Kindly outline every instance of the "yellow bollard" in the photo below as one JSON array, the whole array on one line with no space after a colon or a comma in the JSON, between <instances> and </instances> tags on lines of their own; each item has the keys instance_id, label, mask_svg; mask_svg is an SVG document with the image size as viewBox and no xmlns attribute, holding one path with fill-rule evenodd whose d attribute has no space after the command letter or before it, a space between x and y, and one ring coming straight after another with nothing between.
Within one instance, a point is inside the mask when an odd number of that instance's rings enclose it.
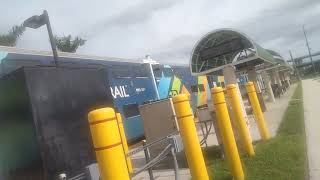
<instances>
[{"instance_id":1,"label":"yellow bollard","mask_svg":"<svg viewBox=\"0 0 320 180\"><path fill-rule=\"evenodd\" d=\"M102 180L130 180L129 175L126 163L126 159L122 145L115 112L112 108L102 108L89 112L88 116L93 143L94 149L96 153L96 157L98 162L100 174Z\"/></svg>"},{"instance_id":2,"label":"yellow bollard","mask_svg":"<svg viewBox=\"0 0 320 180\"><path fill-rule=\"evenodd\" d=\"M224 92L222 88L220 87L216 87L211 90L211 91L213 99L213 104L215 108L218 124L221 134L224 148L227 161L231 170L231 173L235 180L242 180L244 179L244 175L239 155L237 147L232 128L228 111L225 100Z\"/></svg>"},{"instance_id":3,"label":"yellow bollard","mask_svg":"<svg viewBox=\"0 0 320 180\"><path fill-rule=\"evenodd\" d=\"M209 179L205 163L201 149L200 144L198 137L196 128L195 126L193 114L190 105L188 97L186 94L180 94L173 97L173 101L175 112L176 114L181 136L185 151L185 153L190 170L192 179L197 180L209 180Z\"/></svg>"},{"instance_id":4,"label":"yellow bollard","mask_svg":"<svg viewBox=\"0 0 320 180\"><path fill-rule=\"evenodd\" d=\"M248 82L246 85L246 87L249 99L250 100L253 111L253 113L257 122L259 131L261 136L263 140L268 140L270 137L270 135L265 123L264 116L260 106L258 98L255 90L254 83L252 82Z\"/></svg>"},{"instance_id":5,"label":"yellow bollard","mask_svg":"<svg viewBox=\"0 0 320 180\"><path fill-rule=\"evenodd\" d=\"M125 155L126 154L130 151L129 150L126 137L125 131L121 115L120 113L116 113L116 115L118 123L120 134L121 138L124 151ZM126 157L126 160L129 173L132 173L133 171L133 169L131 159L130 157Z\"/></svg>"},{"instance_id":6,"label":"yellow bollard","mask_svg":"<svg viewBox=\"0 0 320 180\"><path fill-rule=\"evenodd\" d=\"M240 135L240 140L241 140L245 150L249 156L253 156L255 154L254 149L252 144L252 140L250 136L249 131L247 127L245 118L244 117L244 113L241 106L240 102L240 98L238 92L237 93L237 88L235 84L230 84L227 86L227 90L231 103L232 109L236 122L236 126Z\"/></svg>"}]
</instances>

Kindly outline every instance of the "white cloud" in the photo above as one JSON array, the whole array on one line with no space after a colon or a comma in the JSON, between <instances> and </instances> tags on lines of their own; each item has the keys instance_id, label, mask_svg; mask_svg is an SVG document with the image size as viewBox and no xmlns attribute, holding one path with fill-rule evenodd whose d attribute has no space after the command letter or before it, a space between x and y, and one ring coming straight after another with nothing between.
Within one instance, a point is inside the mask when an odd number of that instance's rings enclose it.
<instances>
[{"instance_id":1,"label":"white cloud","mask_svg":"<svg viewBox=\"0 0 320 180\"><path fill-rule=\"evenodd\" d=\"M296 56L306 54L306 50L301 27L305 24L313 51L320 50L320 27L316 19L320 14L320 3L316 0L274 0L264 1L244 0L240 1L234 0L217 1L207 0L199 0L195 1L189 0L119 0L115 1L97 0L88 1L84 0L58 0L54 1L46 0L39 1L35 0L24 1L12 0L2 0L2 14L0 18L0 32L6 32L13 25L22 23L24 19L32 15L41 13L43 9L48 9L54 33L60 35L79 35L87 39L87 43L78 50L79 53L97 55L131 58L142 57L146 54L150 54L156 59L163 62L179 62L187 63L194 43L203 35L209 31L219 28L231 27L240 30L264 47L280 52L284 57L288 57L288 50L292 49ZM50 50L48 39L45 27L38 30L27 30L19 42L18 47Z\"/></svg>"}]
</instances>

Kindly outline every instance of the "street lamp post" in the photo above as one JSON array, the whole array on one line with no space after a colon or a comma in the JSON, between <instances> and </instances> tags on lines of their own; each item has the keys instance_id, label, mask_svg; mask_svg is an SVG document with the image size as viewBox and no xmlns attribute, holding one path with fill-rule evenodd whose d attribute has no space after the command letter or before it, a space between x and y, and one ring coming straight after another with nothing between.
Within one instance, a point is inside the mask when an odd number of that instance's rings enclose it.
<instances>
[{"instance_id":1,"label":"street lamp post","mask_svg":"<svg viewBox=\"0 0 320 180\"><path fill-rule=\"evenodd\" d=\"M306 43L306 44L308 51L310 60L312 65L313 73L316 74L316 70L315 67L311 53L311 52L308 39L307 40L307 36L304 26L303 27L303 31Z\"/></svg>"},{"instance_id":2,"label":"street lamp post","mask_svg":"<svg viewBox=\"0 0 320 180\"><path fill-rule=\"evenodd\" d=\"M28 27L34 29L36 29L44 25L46 25L50 41L51 47L52 49L55 66L58 66L58 55L56 46L51 27L49 18L48 13L45 9L43 12L44 13L40 15L36 15L31 17L24 21L23 25L24 27Z\"/></svg>"},{"instance_id":3,"label":"street lamp post","mask_svg":"<svg viewBox=\"0 0 320 180\"><path fill-rule=\"evenodd\" d=\"M297 74L297 77L300 82L301 78L300 73L296 64L295 58L294 60L292 54L291 50L289 50L289 55L290 53L291 60L293 64L293 66Z\"/></svg>"}]
</instances>

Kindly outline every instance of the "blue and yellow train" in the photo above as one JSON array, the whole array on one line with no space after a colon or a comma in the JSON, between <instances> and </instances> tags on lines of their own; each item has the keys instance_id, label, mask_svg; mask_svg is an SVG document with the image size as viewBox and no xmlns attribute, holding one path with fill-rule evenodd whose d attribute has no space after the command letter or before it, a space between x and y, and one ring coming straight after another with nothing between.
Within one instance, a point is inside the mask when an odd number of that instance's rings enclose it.
<instances>
[{"instance_id":1,"label":"blue and yellow train","mask_svg":"<svg viewBox=\"0 0 320 180\"><path fill-rule=\"evenodd\" d=\"M213 82L218 80L213 76L192 76L188 65L171 65L155 64L151 65L153 73L151 73L150 65L139 60L104 57L87 56L68 53L59 53L59 66L70 67L84 67L105 68L109 82L109 90L112 96L115 108L123 115L126 133L130 142L134 142L141 139L144 135L142 121L138 110L138 106L148 101L158 100L155 91L157 91L160 99L167 98L182 93L186 93L190 95L193 108L207 104L207 101L210 100L210 88ZM2 76L23 66L50 66L54 65L53 57L50 52L28 50L6 47L0 47L0 72ZM153 83L156 82L156 89ZM152 78L156 79L153 81Z\"/></svg>"}]
</instances>

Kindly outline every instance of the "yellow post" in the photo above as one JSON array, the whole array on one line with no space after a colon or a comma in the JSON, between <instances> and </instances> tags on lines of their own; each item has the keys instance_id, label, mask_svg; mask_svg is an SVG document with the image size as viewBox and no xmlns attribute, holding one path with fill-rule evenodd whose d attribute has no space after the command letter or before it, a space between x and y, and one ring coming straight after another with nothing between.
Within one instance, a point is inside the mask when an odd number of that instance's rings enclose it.
<instances>
[{"instance_id":1,"label":"yellow post","mask_svg":"<svg viewBox=\"0 0 320 180\"><path fill-rule=\"evenodd\" d=\"M185 94L180 94L173 97L173 101L175 112L176 114L181 136L185 151L185 153L190 170L192 179L197 180L209 180L209 179L205 163L201 149L194 121L194 117L191 109L188 96Z\"/></svg>"},{"instance_id":2,"label":"yellow post","mask_svg":"<svg viewBox=\"0 0 320 180\"><path fill-rule=\"evenodd\" d=\"M240 139L243 145L246 152L249 156L253 156L255 154L254 149L252 145L252 140L250 136L249 131L247 127L246 122L242 108L240 103L240 99L239 95L237 91L237 88L235 84L229 84L227 87L227 91L229 96L232 108L233 113L235 118L236 124L236 126L240 135Z\"/></svg>"},{"instance_id":3,"label":"yellow post","mask_svg":"<svg viewBox=\"0 0 320 180\"><path fill-rule=\"evenodd\" d=\"M115 112L112 108L102 108L89 112L88 117L93 143L94 149L96 153L96 157L98 162L100 174L102 180L130 180L129 175L126 163L126 159L122 145Z\"/></svg>"},{"instance_id":4,"label":"yellow post","mask_svg":"<svg viewBox=\"0 0 320 180\"><path fill-rule=\"evenodd\" d=\"M213 99L213 104L215 108L218 124L221 134L225 153L231 172L235 180L244 180L244 175L239 155L236 143L233 132L227 107L223 90L221 87L216 87L211 90L211 91Z\"/></svg>"},{"instance_id":5,"label":"yellow post","mask_svg":"<svg viewBox=\"0 0 320 180\"><path fill-rule=\"evenodd\" d=\"M249 99L250 100L253 111L253 113L257 122L258 128L261 136L263 140L268 140L270 137L270 135L265 123L264 116L260 106L258 98L255 90L254 83L252 82L248 82L246 85L246 87Z\"/></svg>"},{"instance_id":6,"label":"yellow post","mask_svg":"<svg viewBox=\"0 0 320 180\"><path fill-rule=\"evenodd\" d=\"M121 115L120 113L116 113L116 115L118 123L120 134L121 138L124 151L125 155L126 154L130 151L129 150L126 137L125 131ZM131 159L130 157L126 157L126 160L129 173L132 173L133 171L133 169Z\"/></svg>"}]
</instances>

